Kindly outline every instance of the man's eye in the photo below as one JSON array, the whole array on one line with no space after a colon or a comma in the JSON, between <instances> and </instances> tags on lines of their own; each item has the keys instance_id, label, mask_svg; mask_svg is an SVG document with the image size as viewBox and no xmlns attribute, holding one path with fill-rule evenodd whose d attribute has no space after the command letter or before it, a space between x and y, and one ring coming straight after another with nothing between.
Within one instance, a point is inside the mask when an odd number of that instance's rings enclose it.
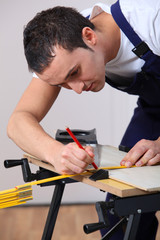
<instances>
[{"instance_id":1,"label":"man's eye","mask_svg":"<svg viewBox=\"0 0 160 240\"><path fill-rule=\"evenodd\" d=\"M77 69L70 74L71 77L77 74L78 73L78 69Z\"/></svg>"}]
</instances>

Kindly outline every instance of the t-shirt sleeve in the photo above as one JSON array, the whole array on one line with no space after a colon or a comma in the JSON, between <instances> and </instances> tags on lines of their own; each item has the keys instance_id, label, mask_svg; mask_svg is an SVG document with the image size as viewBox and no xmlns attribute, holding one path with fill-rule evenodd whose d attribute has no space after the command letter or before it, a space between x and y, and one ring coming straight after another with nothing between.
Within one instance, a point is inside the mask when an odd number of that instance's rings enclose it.
<instances>
[{"instance_id":1,"label":"t-shirt sleeve","mask_svg":"<svg viewBox=\"0 0 160 240\"><path fill-rule=\"evenodd\" d=\"M92 8L88 8L86 9L85 9L80 12L83 16L87 18L88 16L88 19L92 11Z\"/></svg>"},{"instance_id":2,"label":"t-shirt sleeve","mask_svg":"<svg viewBox=\"0 0 160 240\"><path fill-rule=\"evenodd\" d=\"M34 78L39 78L34 72L33 75Z\"/></svg>"}]
</instances>

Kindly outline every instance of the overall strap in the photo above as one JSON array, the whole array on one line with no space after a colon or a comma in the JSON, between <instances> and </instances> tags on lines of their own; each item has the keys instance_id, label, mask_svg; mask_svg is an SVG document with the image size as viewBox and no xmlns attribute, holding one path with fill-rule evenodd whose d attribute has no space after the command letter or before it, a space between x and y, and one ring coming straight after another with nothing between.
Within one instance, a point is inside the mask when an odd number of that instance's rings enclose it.
<instances>
[{"instance_id":1,"label":"overall strap","mask_svg":"<svg viewBox=\"0 0 160 240\"><path fill-rule=\"evenodd\" d=\"M117 24L120 28L125 34L127 37L135 47L131 50L140 58L142 58L142 56L150 50L147 44L143 41L142 40L133 29L130 25L125 17L122 12L120 7L119 0L111 6L111 12L113 17Z\"/></svg>"}]
</instances>

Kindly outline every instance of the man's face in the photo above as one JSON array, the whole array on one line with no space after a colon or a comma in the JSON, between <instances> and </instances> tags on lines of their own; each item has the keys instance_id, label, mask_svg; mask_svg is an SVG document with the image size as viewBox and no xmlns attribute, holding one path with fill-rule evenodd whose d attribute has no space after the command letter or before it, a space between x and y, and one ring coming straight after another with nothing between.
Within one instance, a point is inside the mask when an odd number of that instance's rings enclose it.
<instances>
[{"instance_id":1,"label":"man's face","mask_svg":"<svg viewBox=\"0 0 160 240\"><path fill-rule=\"evenodd\" d=\"M78 48L70 52L61 47L55 47L55 56L53 60L49 66L44 70L42 74L37 74L40 79L46 82L51 85L57 86L57 85L65 88L74 90L75 92L79 94L83 91L90 91L97 92L101 90L104 86L105 82L105 64L103 55L100 51L96 50L92 51L90 49Z\"/></svg>"}]
</instances>

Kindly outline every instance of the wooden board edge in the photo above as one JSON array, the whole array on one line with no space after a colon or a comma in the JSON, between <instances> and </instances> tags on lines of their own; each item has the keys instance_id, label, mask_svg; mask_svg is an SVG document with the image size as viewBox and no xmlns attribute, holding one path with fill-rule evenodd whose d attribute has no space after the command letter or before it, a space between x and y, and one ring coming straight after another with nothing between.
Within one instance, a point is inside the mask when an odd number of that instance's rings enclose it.
<instances>
[{"instance_id":1,"label":"wooden board edge","mask_svg":"<svg viewBox=\"0 0 160 240\"><path fill-rule=\"evenodd\" d=\"M142 187L135 185L137 184L133 184L129 185L132 186L132 187L140 190L143 191L150 193L154 193L160 191L160 190L159 186L158 188L156 187L147 189L149 188L146 188ZM126 181L122 180L120 181L118 178L110 176L112 177L110 177L112 180L119 181L122 183L127 185L128 183Z\"/></svg>"},{"instance_id":2,"label":"wooden board edge","mask_svg":"<svg viewBox=\"0 0 160 240\"><path fill-rule=\"evenodd\" d=\"M113 179L108 179L96 181L93 181L91 180L86 176L79 175L72 178L78 181L89 185L93 187L95 187L103 191L112 193L113 194L120 197L125 197L138 195L142 195L149 194L148 192L144 191L129 185L118 181ZM30 155L26 154L23 156L27 158L29 162L39 167L41 167L54 172L56 171L54 167L50 164L41 160L38 159Z\"/></svg>"}]
</instances>

